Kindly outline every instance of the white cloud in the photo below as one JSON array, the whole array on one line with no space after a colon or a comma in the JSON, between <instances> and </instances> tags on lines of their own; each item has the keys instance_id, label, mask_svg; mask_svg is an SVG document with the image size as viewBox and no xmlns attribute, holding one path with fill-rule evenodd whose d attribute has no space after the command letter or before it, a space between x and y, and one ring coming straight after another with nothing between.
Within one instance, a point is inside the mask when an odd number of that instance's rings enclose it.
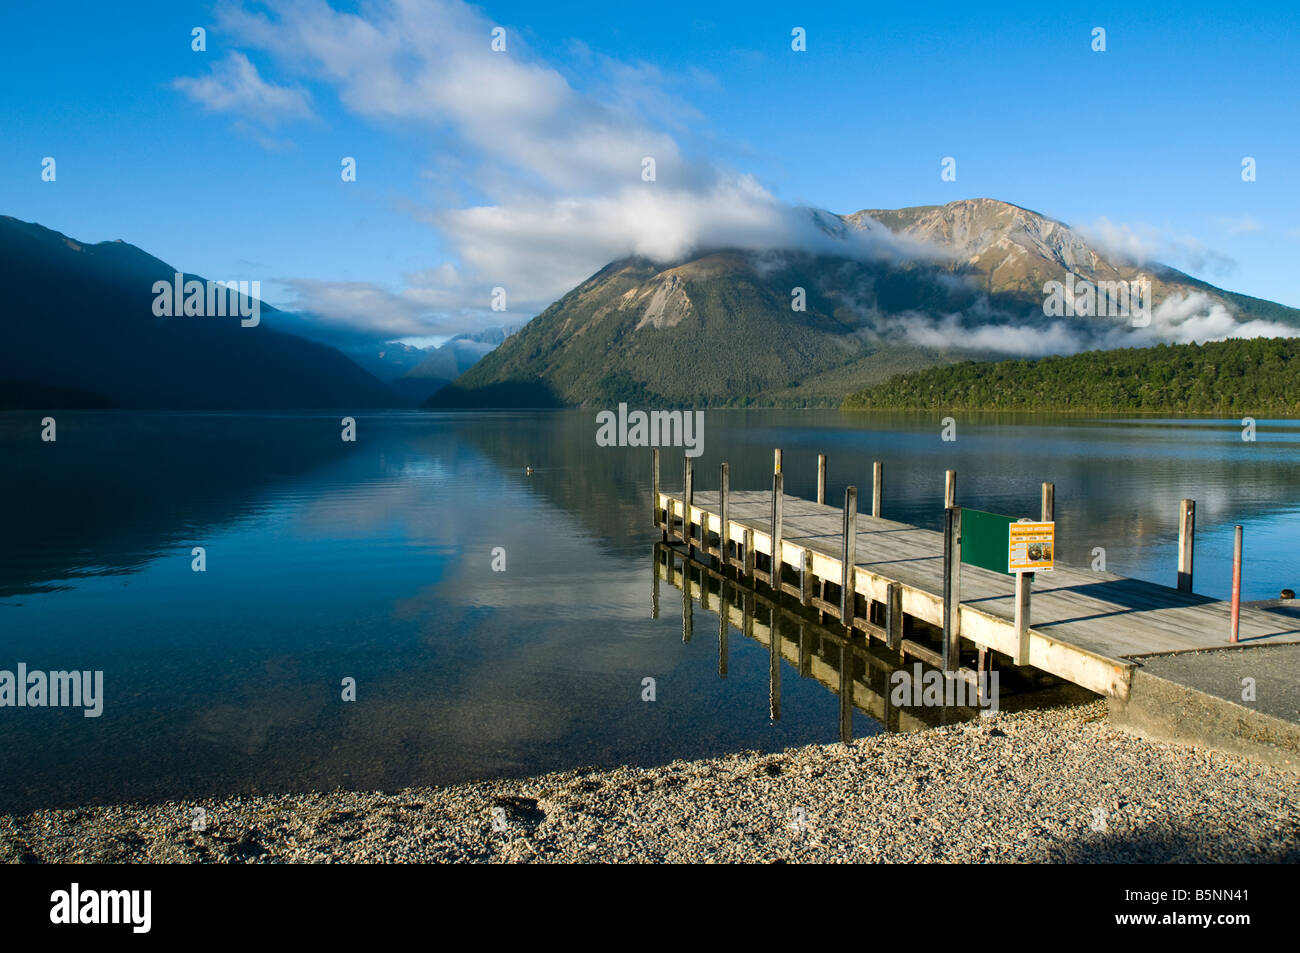
<instances>
[{"instance_id":1,"label":"white cloud","mask_svg":"<svg viewBox=\"0 0 1300 953\"><path fill-rule=\"evenodd\" d=\"M914 344L937 349L956 348L1027 357L1039 357L1051 354L1068 354L1087 349L1087 337L1076 328L1060 321L1049 324L987 324L967 326L959 315L947 315L937 318L914 312L890 320L883 328L887 337L900 337Z\"/></svg>"},{"instance_id":2,"label":"white cloud","mask_svg":"<svg viewBox=\"0 0 1300 953\"><path fill-rule=\"evenodd\" d=\"M594 198L536 198L505 205L486 206L435 213L428 218L454 242L468 271L510 291L512 308L541 309L615 258L636 255L663 262L679 259L694 249L735 248L750 250L787 249L827 253L856 258L899 257L914 258L934 251L883 229L845 230L841 238L827 233L810 212L781 203L750 176L721 176L708 188L695 191L664 188L655 183L642 183Z\"/></svg>"},{"instance_id":3,"label":"white cloud","mask_svg":"<svg viewBox=\"0 0 1300 953\"><path fill-rule=\"evenodd\" d=\"M1201 292L1186 295L1170 295L1152 310L1150 326L1128 330L1123 346L1141 346L1158 343L1202 343L1233 338L1279 337L1300 337L1300 329L1291 326L1258 319L1240 322L1226 306ZM1114 332L1107 339L1114 340L1118 333Z\"/></svg>"},{"instance_id":4,"label":"white cloud","mask_svg":"<svg viewBox=\"0 0 1300 953\"><path fill-rule=\"evenodd\" d=\"M507 25L507 52L491 50L491 30L499 24L457 0L384 0L365 6L365 17L335 10L322 0L300 0L278 5L276 17L231 5L218 10L219 23L243 42L273 54L290 69L335 86L342 105L356 114L376 121L413 121L452 132L481 155L481 159L533 177L535 186L566 192L589 193L620 185L640 176L642 157L654 156L661 175L683 181L702 173L683 161L675 140L643 120L636 107L647 103L664 107L653 68L611 67L614 95L601 98L576 90L558 70L531 59L520 33Z\"/></svg>"},{"instance_id":5,"label":"white cloud","mask_svg":"<svg viewBox=\"0 0 1300 953\"><path fill-rule=\"evenodd\" d=\"M1221 218L1216 219L1217 224L1233 236L1261 231L1264 227L1251 216L1247 215L1237 219Z\"/></svg>"},{"instance_id":6,"label":"white cloud","mask_svg":"<svg viewBox=\"0 0 1300 953\"><path fill-rule=\"evenodd\" d=\"M459 145L423 175L443 203L434 209L402 201L407 211L434 227L455 252L456 266L449 274L429 275L391 300L374 288L371 302L389 326L404 326L417 302L427 322L443 321L451 312L481 314L494 287L506 287L510 319L520 321L536 313L616 257L634 254L665 261L705 246L831 250L832 239L802 211L777 200L753 178L687 158L669 129L686 130L704 118L670 92L676 81L651 64L623 63L578 47L575 53L602 82L594 92L578 88L559 70L534 58L519 32L456 0L375 0L358 14L333 9L325 0L291 0L264 12L232 3L217 10L222 31L263 52L300 78L333 86L344 108L368 120L413 125L435 136L452 135ZM360 307L357 291L341 285L324 301L320 284L298 285L303 302L342 322L351 313L371 327L377 319ZM872 254L903 242L884 229L844 235L837 253ZM491 50L491 30L501 24L507 29L507 53ZM467 181L478 192L475 202L447 202ZM643 158L655 159L655 181L642 181ZM501 314L484 315L483 322L500 323Z\"/></svg>"},{"instance_id":7,"label":"white cloud","mask_svg":"<svg viewBox=\"0 0 1300 953\"><path fill-rule=\"evenodd\" d=\"M525 321L613 259L634 254L665 262L705 248L786 249L860 257L943 257L940 250L908 241L871 222L864 230L845 229L840 219L782 203L752 177L689 157L676 138L700 124L702 117L670 92L677 79L648 64L617 62L577 44L570 51L601 84L586 89L534 55L520 32L457 0L372 0L355 13L336 10L323 0L287 0L266 10L233 3L217 9L221 30L303 81L332 87L344 109L373 123L423 131L432 140L453 139L422 177L441 203L435 208L399 199L406 211L435 228L456 260L408 276L400 292L365 283L286 281L299 308L332 333L409 338ZM1084 328L1064 322L978 323L990 315L971 312L965 319L920 317L884 330L927 345L967 347L1030 355L1072 352L1115 337L1136 343L1137 331L1105 325ZM265 123L312 112L304 90L265 82L244 54L234 53L206 80L177 80L177 85L209 108L260 114ZM1078 230L1102 250L1138 264L1161 260L1198 272L1231 270L1235 263L1196 240L1151 226L1114 223L1105 218ZM1278 326L1259 321L1237 326L1225 309L1207 299L1162 303L1145 335L1156 340L1206 339L1236 333L1277 333ZM507 313L487 310L493 287L507 289ZM507 53L492 52L491 31L498 25L507 29ZM655 158L656 181L641 181L644 156Z\"/></svg>"},{"instance_id":8,"label":"white cloud","mask_svg":"<svg viewBox=\"0 0 1300 953\"><path fill-rule=\"evenodd\" d=\"M257 69L245 55L236 51L212 65L208 75L196 78L183 77L173 80L173 86L183 92L193 101L212 111L233 113L242 123L253 122L270 128L287 119L311 118L313 114L308 93L301 89L279 85L263 80Z\"/></svg>"},{"instance_id":9,"label":"white cloud","mask_svg":"<svg viewBox=\"0 0 1300 953\"><path fill-rule=\"evenodd\" d=\"M1300 328L1263 320L1239 321L1225 305L1200 292L1187 295L1171 295L1153 309L1149 326L1137 328L1128 321L1101 319L1043 322L971 323L969 314L934 317L921 313L908 313L877 322L878 331L886 338L903 339L918 345L935 348L956 348L1035 358L1051 354L1071 354L1086 350L1152 346L1159 343L1183 344L1257 337L1300 337Z\"/></svg>"},{"instance_id":10,"label":"white cloud","mask_svg":"<svg viewBox=\"0 0 1300 953\"><path fill-rule=\"evenodd\" d=\"M1226 276L1236 269L1236 262L1230 257L1206 246L1194 237L1174 234L1170 230L1149 225L1116 223L1103 216L1094 223L1078 226L1074 229L1101 251L1137 265L1161 262L1201 275Z\"/></svg>"},{"instance_id":11,"label":"white cloud","mask_svg":"<svg viewBox=\"0 0 1300 953\"><path fill-rule=\"evenodd\" d=\"M274 280L288 292L285 310L268 319L268 323L279 329L345 345L365 341L449 336L472 327L485 327L501 324L503 315L491 311L488 291L472 300L453 266L446 265L405 276L406 287L396 292L370 282L283 278Z\"/></svg>"}]
</instances>

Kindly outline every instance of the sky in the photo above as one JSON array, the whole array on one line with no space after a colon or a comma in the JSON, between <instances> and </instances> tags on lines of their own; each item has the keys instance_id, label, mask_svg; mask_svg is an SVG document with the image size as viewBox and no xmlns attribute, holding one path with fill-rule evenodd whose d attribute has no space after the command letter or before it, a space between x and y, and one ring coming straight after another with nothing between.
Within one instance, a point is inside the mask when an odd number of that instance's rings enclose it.
<instances>
[{"instance_id":1,"label":"sky","mask_svg":"<svg viewBox=\"0 0 1300 953\"><path fill-rule=\"evenodd\" d=\"M1222 287L1300 308L1300 109L1299 4L1121 4L629 3L490 3L473 7L453 0L379 0L375 2L55 3L0 8L0 211L90 242L123 238L180 269L218 280L259 280L268 303L308 314L314 335L340 343L400 339L429 343L459 332L523 322L609 261L635 252L665 261L702 245L795 246L810 240L800 205L844 213L992 196L1084 229L1101 246L1172 265ZM955 182L940 178L943 158L955 158ZM55 181L42 180L45 158L54 158ZM1254 159L1255 181L1243 181L1244 158ZM355 182L341 175L348 157L355 159ZM1097 27L1105 29L1105 51L1094 50Z\"/></svg>"}]
</instances>

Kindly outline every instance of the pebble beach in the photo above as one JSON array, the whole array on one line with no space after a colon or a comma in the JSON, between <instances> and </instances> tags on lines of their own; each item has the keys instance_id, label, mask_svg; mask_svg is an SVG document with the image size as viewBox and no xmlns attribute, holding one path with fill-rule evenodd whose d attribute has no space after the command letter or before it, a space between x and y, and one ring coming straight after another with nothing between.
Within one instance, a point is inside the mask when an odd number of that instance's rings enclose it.
<instances>
[{"instance_id":1,"label":"pebble beach","mask_svg":"<svg viewBox=\"0 0 1300 953\"><path fill-rule=\"evenodd\" d=\"M1225 754L1141 739L1107 725L1104 701L1088 705L1011 713L917 733L874 736L848 744L814 745L773 753L752 752L656 767L566 771L533 778L391 792L341 792L229 798L212 802L101 806L0 817L0 860L11 863L620 862L953 862L1292 862L1300 860L1300 777ZM194 807L204 809L204 830L193 830Z\"/></svg>"}]
</instances>

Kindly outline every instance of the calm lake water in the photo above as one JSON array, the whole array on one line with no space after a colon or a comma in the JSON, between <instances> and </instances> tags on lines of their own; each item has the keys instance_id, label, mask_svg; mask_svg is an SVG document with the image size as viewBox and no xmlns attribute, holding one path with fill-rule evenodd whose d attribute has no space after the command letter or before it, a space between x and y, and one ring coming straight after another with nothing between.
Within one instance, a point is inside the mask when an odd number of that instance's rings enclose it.
<instances>
[{"instance_id":1,"label":"calm lake water","mask_svg":"<svg viewBox=\"0 0 1300 953\"><path fill-rule=\"evenodd\" d=\"M680 610L651 618L650 451L596 446L595 412L358 415L356 443L341 441L339 415L58 413L58 442L42 443L38 414L0 414L0 668L104 670L103 716L84 719L80 709L0 708L0 811L114 801L453 782L590 765L649 764L755 748L772 749L839 738L839 701L821 683L789 673L783 680L779 721L769 717L769 650L732 632L727 679L719 678L717 637L682 642ZM868 501L872 459L885 462L884 516L940 528L944 471L957 469L959 503L995 512L1037 516L1040 481L1055 480L1060 561L1087 566L1102 546L1110 570L1172 585L1175 576L1178 500L1197 499L1196 591L1227 596L1234 522L1246 526L1245 598L1272 598L1284 585L1300 589L1300 421L1260 421L1256 442L1242 441L1240 421L959 416L956 442L941 442L939 415L708 411L696 485L716 488L718 462L728 460L736 489L769 487L773 446L784 448L787 493L814 495L817 452L829 454L829 498L853 482ZM664 485L680 486L681 451L664 450ZM206 547L207 572L190 570L194 546ZM339 698L344 677L356 678L356 702ZM640 699L646 676L657 679L657 701ZM494 547L505 548L506 571L492 571ZM880 730L858 712L855 735Z\"/></svg>"}]
</instances>

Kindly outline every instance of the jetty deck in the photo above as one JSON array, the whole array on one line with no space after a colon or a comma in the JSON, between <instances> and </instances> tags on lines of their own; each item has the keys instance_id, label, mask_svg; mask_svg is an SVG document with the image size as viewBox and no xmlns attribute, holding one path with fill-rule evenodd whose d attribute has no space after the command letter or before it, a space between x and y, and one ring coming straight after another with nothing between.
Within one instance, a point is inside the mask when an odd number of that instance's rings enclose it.
<instances>
[{"instance_id":1,"label":"jetty deck","mask_svg":"<svg viewBox=\"0 0 1300 953\"><path fill-rule=\"evenodd\" d=\"M726 529L721 520L722 492L691 489L675 493L659 489L656 468L655 518L665 540L676 538L693 550L715 557L723 568L762 582L901 652L940 665L941 655L920 639L905 638L911 619L944 628L945 534L857 512L853 548L845 548L843 509L781 493L779 558L773 560L774 491L726 491ZM960 601L951 627L965 650L977 652L982 667L987 652L997 652L1101 694L1127 699L1137 658L1150 655L1229 647L1230 604L1190 592L1102 571L1058 564L1054 571L1036 574L1024 644L1016 624L1016 585L1014 577L968 565L960 567ZM1242 605L1238 646L1300 642L1300 620ZM846 550L853 553L849 587L856 595L846 616L841 594Z\"/></svg>"}]
</instances>

